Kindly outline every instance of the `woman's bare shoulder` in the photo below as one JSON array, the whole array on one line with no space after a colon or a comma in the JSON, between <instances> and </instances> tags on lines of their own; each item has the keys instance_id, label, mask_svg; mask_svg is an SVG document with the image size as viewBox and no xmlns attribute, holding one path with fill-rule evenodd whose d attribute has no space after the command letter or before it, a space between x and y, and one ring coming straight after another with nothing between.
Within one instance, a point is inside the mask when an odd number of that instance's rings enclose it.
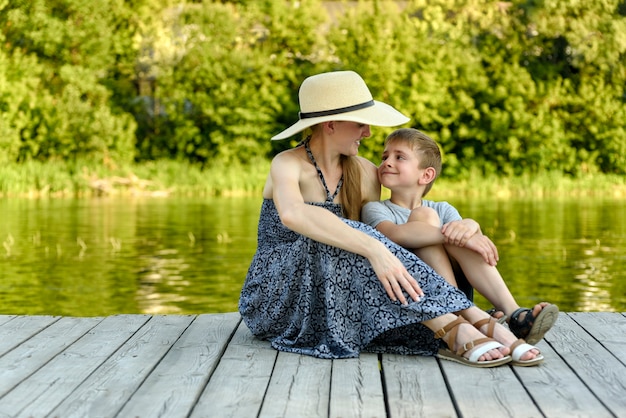
<instances>
[{"instance_id":1,"label":"woman's bare shoulder","mask_svg":"<svg viewBox=\"0 0 626 418\"><path fill-rule=\"evenodd\" d=\"M285 162L303 160L304 152L301 147L296 147L298 148L294 148L282 151L273 157L272 162Z\"/></svg>"},{"instance_id":2,"label":"woman's bare shoulder","mask_svg":"<svg viewBox=\"0 0 626 418\"><path fill-rule=\"evenodd\" d=\"M369 160L363 157L358 156L358 160L363 168L364 175L361 182L362 187L363 199L365 201L371 201L380 199L381 189L380 184L378 178L377 166Z\"/></svg>"},{"instance_id":3,"label":"woman's bare shoulder","mask_svg":"<svg viewBox=\"0 0 626 418\"><path fill-rule=\"evenodd\" d=\"M364 170L369 173L378 171L377 170L377 166L367 158L359 156L357 156L357 158Z\"/></svg>"}]
</instances>

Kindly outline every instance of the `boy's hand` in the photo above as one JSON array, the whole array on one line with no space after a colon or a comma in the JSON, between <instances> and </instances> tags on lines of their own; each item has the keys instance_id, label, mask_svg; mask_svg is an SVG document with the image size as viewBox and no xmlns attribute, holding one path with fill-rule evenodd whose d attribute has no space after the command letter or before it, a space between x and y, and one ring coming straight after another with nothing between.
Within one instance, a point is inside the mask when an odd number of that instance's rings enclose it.
<instances>
[{"instance_id":1,"label":"boy's hand","mask_svg":"<svg viewBox=\"0 0 626 418\"><path fill-rule=\"evenodd\" d=\"M482 256L486 263L492 266L496 266L499 259L498 251L494 243L486 236L480 233L471 237L466 243L465 248L469 249L476 252Z\"/></svg>"},{"instance_id":2,"label":"boy's hand","mask_svg":"<svg viewBox=\"0 0 626 418\"><path fill-rule=\"evenodd\" d=\"M441 231L445 238L445 243L461 247L465 246L469 239L480 232L480 225L472 219L467 218L462 220L449 222L443 226Z\"/></svg>"}]
</instances>

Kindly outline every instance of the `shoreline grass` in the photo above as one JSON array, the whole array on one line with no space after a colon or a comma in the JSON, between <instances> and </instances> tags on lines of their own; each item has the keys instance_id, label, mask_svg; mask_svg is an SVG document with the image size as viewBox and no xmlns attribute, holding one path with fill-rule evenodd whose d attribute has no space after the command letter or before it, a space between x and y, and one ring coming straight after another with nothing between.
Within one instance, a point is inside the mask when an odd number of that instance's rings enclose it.
<instances>
[{"instance_id":1,"label":"shoreline grass","mask_svg":"<svg viewBox=\"0 0 626 418\"><path fill-rule=\"evenodd\" d=\"M250 165L230 164L208 166L203 169L198 165L167 160L112 167L90 163L40 162L29 162L21 164L6 164L0 167L0 198L15 197L40 198L109 196L151 196L155 197L180 196L252 196L261 194L269 168L270 161L259 159ZM594 197L626 199L626 176L610 175L593 175L577 178L572 178L556 173L547 173L539 175L514 177L484 177L474 174L468 178L457 180L439 178L428 197L437 200L453 196L505 199L516 198L566 197L571 198ZM383 189L383 197L388 197L388 191Z\"/></svg>"}]
</instances>

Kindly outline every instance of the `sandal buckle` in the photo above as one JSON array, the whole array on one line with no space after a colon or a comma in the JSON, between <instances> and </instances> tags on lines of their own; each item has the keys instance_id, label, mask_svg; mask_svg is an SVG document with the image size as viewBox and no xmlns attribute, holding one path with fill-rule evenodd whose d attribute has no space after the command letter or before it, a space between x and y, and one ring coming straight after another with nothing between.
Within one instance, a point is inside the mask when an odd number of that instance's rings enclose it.
<instances>
[{"instance_id":1,"label":"sandal buckle","mask_svg":"<svg viewBox=\"0 0 626 418\"><path fill-rule=\"evenodd\" d=\"M464 352L466 352L474 348L475 347L475 343L474 341L470 341L470 342L463 344L463 348Z\"/></svg>"},{"instance_id":2,"label":"sandal buckle","mask_svg":"<svg viewBox=\"0 0 626 418\"><path fill-rule=\"evenodd\" d=\"M440 339L444 337L447 332L444 328L442 328L435 332L435 335L434 335L436 339Z\"/></svg>"}]
</instances>

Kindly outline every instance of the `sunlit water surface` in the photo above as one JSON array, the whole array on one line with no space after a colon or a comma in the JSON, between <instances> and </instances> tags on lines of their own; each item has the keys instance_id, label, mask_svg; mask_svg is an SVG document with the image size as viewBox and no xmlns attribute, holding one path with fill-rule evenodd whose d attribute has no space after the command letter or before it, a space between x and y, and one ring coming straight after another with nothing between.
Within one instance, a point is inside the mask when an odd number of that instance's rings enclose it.
<instances>
[{"instance_id":1,"label":"sunlit water surface","mask_svg":"<svg viewBox=\"0 0 626 418\"><path fill-rule=\"evenodd\" d=\"M256 246L256 229L261 200L257 198L209 198L39 199L0 199L0 314L34 314L96 316L123 313L212 313L236 311L239 292ZM519 303L526 306L545 300L558 304L563 311L626 311L626 216L626 200L577 200L545 199L533 201L511 200L460 200L451 201L465 217L475 218L498 247L501 259L498 267ZM484 299L477 297L476 302L483 307L490 307Z\"/></svg>"}]
</instances>

